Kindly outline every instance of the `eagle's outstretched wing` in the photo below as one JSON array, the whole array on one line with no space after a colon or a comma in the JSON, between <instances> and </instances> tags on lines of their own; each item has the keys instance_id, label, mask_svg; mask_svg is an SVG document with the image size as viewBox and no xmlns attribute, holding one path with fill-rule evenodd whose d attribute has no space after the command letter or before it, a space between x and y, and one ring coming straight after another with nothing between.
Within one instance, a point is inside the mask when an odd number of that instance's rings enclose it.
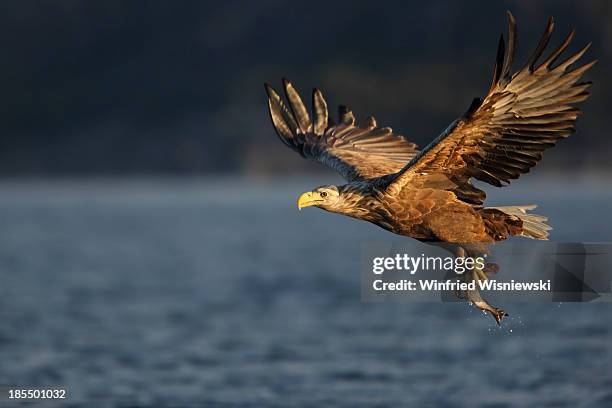
<instances>
[{"instance_id":1,"label":"eagle's outstretched wing","mask_svg":"<svg viewBox=\"0 0 612 408\"><path fill-rule=\"evenodd\" d=\"M476 99L468 111L430 144L395 176L389 178L388 188L399 189L410 183L422 184L424 180L416 180L430 175L443 173L457 185L456 193L466 193L473 204L482 204L484 193L472 186L468 179L472 177L499 187L527 172L542 158L543 151L553 146L557 140L567 137L574 131L574 123L580 111L572 105L589 97L587 90L592 83L579 81L582 75L597 62L593 61L572 70L567 69L582 56L591 44L554 66L561 54L568 46L574 34L573 29L559 47L555 50L541 63L537 63L550 39L554 24L551 18L537 47L525 65L511 76L510 69L516 40L515 21L512 14L508 12L509 26L509 40L507 54L503 35L500 40L492 84L484 100Z\"/></svg>"},{"instance_id":2,"label":"eagle's outstretched wing","mask_svg":"<svg viewBox=\"0 0 612 408\"><path fill-rule=\"evenodd\" d=\"M416 145L395 134L387 127L378 127L374 117L369 117L363 125L356 125L353 113L345 107L339 106L339 124L331 124L325 99L318 89L313 90L313 121L299 95L290 82L283 79L284 89L289 108L284 103L278 94L267 83L265 87L268 95L270 116L278 135L283 142L304 157L321 163L337 171L348 181L366 180L398 172L417 154Z\"/></svg>"}]
</instances>

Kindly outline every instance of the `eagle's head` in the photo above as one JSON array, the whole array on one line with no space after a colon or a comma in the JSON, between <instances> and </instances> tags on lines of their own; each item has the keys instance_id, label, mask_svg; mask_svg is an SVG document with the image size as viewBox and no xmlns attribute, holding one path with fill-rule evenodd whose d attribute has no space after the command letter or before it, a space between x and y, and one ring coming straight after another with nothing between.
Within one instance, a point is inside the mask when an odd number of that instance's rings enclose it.
<instances>
[{"instance_id":1,"label":"eagle's head","mask_svg":"<svg viewBox=\"0 0 612 408\"><path fill-rule=\"evenodd\" d=\"M328 211L337 212L343 207L343 200L341 196L341 193L338 187L333 185L328 185L319 187L311 191L306 192L301 195L298 200L298 207L300 210L305 207L314 206L324 209Z\"/></svg>"}]
</instances>

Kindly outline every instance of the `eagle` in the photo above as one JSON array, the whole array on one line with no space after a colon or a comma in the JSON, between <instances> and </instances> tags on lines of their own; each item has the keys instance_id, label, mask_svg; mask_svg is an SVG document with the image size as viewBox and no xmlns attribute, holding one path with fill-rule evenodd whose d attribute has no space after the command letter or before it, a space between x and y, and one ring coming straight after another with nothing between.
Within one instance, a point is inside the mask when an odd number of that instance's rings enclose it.
<instances>
[{"instance_id":1,"label":"eagle","mask_svg":"<svg viewBox=\"0 0 612 408\"><path fill-rule=\"evenodd\" d=\"M530 212L536 205L485 207L486 193L471 182L475 179L500 188L528 172L541 160L543 152L574 132L575 121L581 112L574 105L587 99L592 82L582 82L581 78L598 60L575 67L591 43L566 58L561 57L574 37L573 29L555 50L543 57L554 28L553 17L549 18L545 31L535 49L524 65L514 72L511 67L516 44L516 21L508 11L508 43L500 36L490 89L483 98L475 98L465 113L453 122L437 137L422 149L388 127L381 127L373 116L358 125L352 110L340 105L338 122L334 123L328 112L327 102L319 88L312 91L312 117L290 80L282 79L286 103L269 84L265 84L270 117L280 140L303 157L323 164L340 173L347 182L342 185L324 185L301 194L297 203L299 209L312 206L372 223L393 233L430 243L450 244L457 257L475 253L487 245L515 236L546 240L550 229L544 217ZM467 293L467 297L479 308L492 314L498 324L506 314L502 309L492 307L476 293ZM488 279L487 271L475 270L472 279Z\"/></svg>"}]
</instances>

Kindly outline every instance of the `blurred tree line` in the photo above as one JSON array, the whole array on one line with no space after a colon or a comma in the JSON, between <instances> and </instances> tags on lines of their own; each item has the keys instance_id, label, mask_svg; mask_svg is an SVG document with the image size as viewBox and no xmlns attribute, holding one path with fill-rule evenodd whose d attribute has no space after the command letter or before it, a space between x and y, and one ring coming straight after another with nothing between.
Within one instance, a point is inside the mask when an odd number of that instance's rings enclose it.
<instances>
[{"instance_id":1,"label":"blurred tree line","mask_svg":"<svg viewBox=\"0 0 612 408\"><path fill-rule=\"evenodd\" d=\"M263 82L270 82L279 89L281 76L291 78L308 102L313 85L322 89L333 111L339 103L349 104L359 120L373 113L380 124L389 126L423 146L465 110L473 97L483 95L488 88L499 34L506 31L505 10L510 9L518 20L519 41L516 68L530 54L539 39L548 16L553 15L557 24L551 48L558 44L573 26L577 29L572 51L592 40L593 44L584 61L596 58L601 61L585 78L595 82L591 99L582 105L585 113L578 123L578 134L547 154L545 161L550 168L576 166L584 170L605 169L611 164L607 153L611 82L608 76L612 59L612 5L606 1L563 1L383 2L288 2L268 0L254 2L64 1L33 2L7 1L0 3L0 78L3 95L0 112L0 175L156 174L179 173L244 173L271 174L314 169L279 143L269 122Z\"/></svg>"}]
</instances>

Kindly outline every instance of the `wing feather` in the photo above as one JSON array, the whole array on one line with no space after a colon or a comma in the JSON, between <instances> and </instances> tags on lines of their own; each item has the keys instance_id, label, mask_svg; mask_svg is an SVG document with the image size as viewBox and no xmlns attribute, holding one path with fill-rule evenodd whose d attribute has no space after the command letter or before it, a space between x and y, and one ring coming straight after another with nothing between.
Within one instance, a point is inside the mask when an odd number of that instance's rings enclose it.
<instances>
[{"instance_id":1,"label":"wing feather","mask_svg":"<svg viewBox=\"0 0 612 408\"><path fill-rule=\"evenodd\" d=\"M297 132L297 124L279 96L267 83L265 87L268 95L269 112L276 131L281 140L290 147L294 148L294 145L288 141L292 140Z\"/></svg>"},{"instance_id":2,"label":"wing feather","mask_svg":"<svg viewBox=\"0 0 612 408\"><path fill-rule=\"evenodd\" d=\"M346 106L339 106L339 124L333 125L328 113L327 104L320 90L314 88L312 97L314 124L299 95L289 80L282 80L289 107L288 109L278 94L267 83L265 87L268 95L268 104L271 119L277 133L283 142L304 157L320 162L337 171L349 181L366 180L396 173L417 154L416 145L408 141L404 137L394 134L391 128L378 126L374 117L369 117L361 127L357 125L352 111Z\"/></svg>"},{"instance_id":3,"label":"wing feather","mask_svg":"<svg viewBox=\"0 0 612 408\"><path fill-rule=\"evenodd\" d=\"M503 38L500 42L493 72L493 82L486 96L482 101L476 99L463 117L454 122L437 138L395 175L387 178L387 187L393 186L393 191L399 191L418 177L427 177L432 173L443 173L450 179L460 181L459 190L473 191L475 187L470 184L470 178L475 178L490 184L500 187L528 172L542 157L543 152L574 132L574 124L580 112L573 104L586 100L591 82L579 82L582 75L598 61L589 62L572 70L568 69L581 58L588 48L589 44L554 67L553 66L567 48L574 36L573 29L558 47L538 65L552 34L554 22L551 17L537 46L522 68L512 75L509 74L516 41L516 25L513 16L508 12L509 28L508 52L506 54ZM471 204L481 205L484 199L483 195Z\"/></svg>"},{"instance_id":4,"label":"wing feather","mask_svg":"<svg viewBox=\"0 0 612 408\"><path fill-rule=\"evenodd\" d=\"M287 80L283 78L284 91L289 103L289 105L297 123L298 123L302 133L306 133L312 131L312 123L309 116L308 112L301 98L291 83Z\"/></svg>"},{"instance_id":5,"label":"wing feather","mask_svg":"<svg viewBox=\"0 0 612 408\"><path fill-rule=\"evenodd\" d=\"M325 100L322 94L318 89L314 89L313 94L313 106L315 122L313 130L315 134L319 136L323 135L328 125L328 114L327 105Z\"/></svg>"}]
</instances>

